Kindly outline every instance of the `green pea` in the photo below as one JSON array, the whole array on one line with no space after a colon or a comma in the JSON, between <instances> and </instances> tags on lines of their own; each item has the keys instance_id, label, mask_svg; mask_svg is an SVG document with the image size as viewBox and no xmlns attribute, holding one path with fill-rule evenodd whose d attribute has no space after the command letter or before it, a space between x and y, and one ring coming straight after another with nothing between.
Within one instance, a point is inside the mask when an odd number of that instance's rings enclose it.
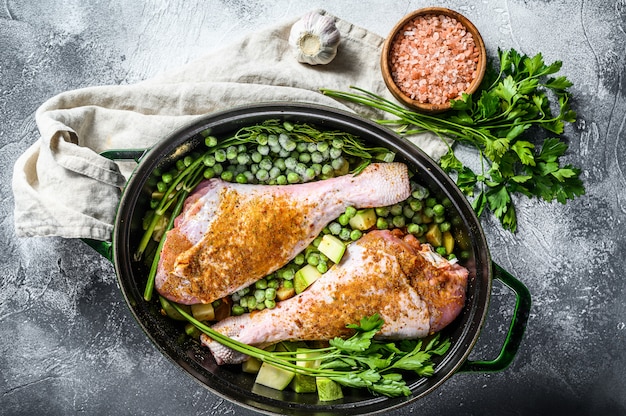
<instances>
[{"instance_id":1,"label":"green pea","mask_svg":"<svg viewBox=\"0 0 626 416\"><path fill-rule=\"evenodd\" d=\"M232 315L235 316L239 316L245 313L245 309L240 305L233 305L231 311Z\"/></svg>"},{"instance_id":2,"label":"green pea","mask_svg":"<svg viewBox=\"0 0 626 416\"><path fill-rule=\"evenodd\" d=\"M218 143L218 139L214 136L207 136L205 139L205 145L208 147L213 147L217 145Z\"/></svg>"},{"instance_id":3,"label":"green pea","mask_svg":"<svg viewBox=\"0 0 626 416\"><path fill-rule=\"evenodd\" d=\"M315 151L311 153L311 161L314 163L316 163L321 164L323 161L324 163L324 158L321 152L317 151Z\"/></svg>"},{"instance_id":4,"label":"green pea","mask_svg":"<svg viewBox=\"0 0 626 416\"><path fill-rule=\"evenodd\" d=\"M203 164L208 167L211 167L215 165L216 161L215 156L210 154L208 154L204 156L203 160Z\"/></svg>"},{"instance_id":5,"label":"green pea","mask_svg":"<svg viewBox=\"0 0 626 416\"><path fill-rule=\"evenodd\" d=\"M339 149L343 148L344 144L343 140L341 139L336 138L332 140L331 144L333 148Z\"/></svg>"},{"instance_id":6,"label":"green pea","mask_svg":"<svg viewBox=\"0 0 626 416\"><path fill-rule=\"evenodd\" d=\"M316 144L317 151L322 152L327 151L329 148L329 143L326 141L321 141Z\"/></svg>"},{"instance_id":7,"label":"green pea","mask_svg":"<svg viewBox=\"0 0 626 416\"><path fill-rule=\"evenodd\" d=\"M269 155L271 149L270 146L266 145L260 145L258 146L257 147L257 151L261 156L265 156Z\"/></svg>"},{"instance_id":8,"label":"green pea","mask_svg":"<svg viewBox=\"0 0 626 416\"><path fill-rule=\"evenodd\" d=\"M284 175L279 175L276 179L276 183L279 185L286 185L288 182L287 177Z\"/></svg>"},{"instance_id":9,"label":"green pea","mask_svg":"<svg viewBox=\"0 0 626 416\"><path fill-rule=\"evenodd\" d=\"M300 153L299 157L298 158L299 162L307 164L306 163L311 163L311 154L309 153Z\"/></svg>"},{"instance_id":10,"label":"green pea","mask_svg":"<svg viewBox=\"0 0 626 416\"><path fill-rule=\"evenodd\" d=\"M228 146L226 150L226 157L228 160L232 160L236 159L238 155L238 151L236 146Z\"/></svg>"},{"instance_id":11,"label":"green pea","mask_svg":"<svg viewBox=\"0 0 626 416\"><path fill-rule=\"evenodd\" d=\"M287 182L291 184L298 183L300 182L300 177L297 173L293 172L289 172L287 176Z\"/></svg>"},{"instance_id":12,"label":"green pea","mask_svg":"<svg viewBox=\"0 0 626 416\"><path fill-rule=\"evenodd\" d=\"M290 170L294 170L296 168L297 164L298 163L296 159L292 157L289 157L284 160L285 168Z\"/></svg>"},{"instance_id":13,"label":"green pea","mask_svg":"<svg viewBox=\"0 0 626 416\"><path fill-rule=\"evenodd\" d=\"M333 147L329 149L329 157L332 159L336 159L340 158L343 152L340 148L338 148Z\"/></svg>"},{"instance_id":14,"label":"green pea","mask_svg":"<svg viewBox=\"0 0 626 416\"><path fill-rule=\"evenodd\" d=\"M363 233L359 230L352 230L350 234L350 240L355 241L361 238Z\"/></svg>"},{"instance_id":15,"label":"green pea","mask_svg":"<svg viewBox=\"0 0 626 416\"><path fill-rule=\"evenodd\" d=\"M292 280L294 277L295 273L293 269L289 268L286 268L281 270L280 277L285 280Z\"/></svg>"},{"instance_id":16,"label":"green pea","mask_svg":"<svg viewBox=\"0 0 626 416\"><path fill-rule=\"evenodd\" d=\"M450 231L451 227L451 223L447 221L445 221L439 224L439 228L441 232L445 232Z\"/></svg>"},{"instance_id":17,"label":"green pea","mask_svg":"<svg viewBox=\"0 0 626 416\"><path fill-rule=\"evenodd\" d=\"M298 142L296 146L296 147L295 151L299 153L306 152L308 143L304 142Z\"/></svg>"},{"instance_id":18,"label":"green pea","mask_svg":"<svg viewBox=\"0 0 626 416\"><path fill-rule=\"evenodd\" d=\"M265 290L255 290L254 295L255 300L256 298L257 303L265 300Z\"/></svg>"},{"instance_id":19,"label":"green pea","mask_svg":"<svg viewBox=\"0 0 626 416\"><path fill-rule=\"evenodd\" d=\"M265 292L265 299L268 300L274 300L276 297L276 289L274 288L267 288Z\"/></svg>"},{"instance_id":20,"label":"green pea","mask_svg":"<svg viewBox=\"0 0 626 416\"><path fill-rule=\"evenodd\" d=\"M381 229L388 229L389 227L388 221L383 217L378 217L377 220L376 224L376 228Z\"/></svg>"},{"instance_id":21,"label":"green pea","mask_svg":"<svg viewBox=\"0 0 626 416\"><path fill-rule=\"evenodd\" d=\"M386 206L387 207L379 207L375 208L375 211L378 217L387 217L390 213L390 208Z\"/></svg>"},{"instance_id":22,"label":"green pea","mask_svg":"<svg viewBox=\"0 0 626 416\"><path fill-rule=\"evenodd\" d=\"M256 282L255 283L255 287L258 289L266 289L267 287L267 280L265 279L261 279Z\"/></svg>"},{"instance_id":23,"label":"green pea","mask_svg":"<svg viewBox=\"0 0 626 416\"><path fill-rule=\"evenodd\" d=\"M275 147L275 146L279 145L278 135L270 134L267 136L267 145L271 147Z\"/></svg>"},{"instance_id":24,"label":"green pea","mask_svg":"<svg viewBox=\"0 0 626 416\"><path fill-rule=\"evenodd\" d=\"M244 184L248 183L248 179L244 173L238 173L235 178L235 182L242 184Z\"/></svg>"},{"instance_id":25,"label":"green pea","mask_svg":"<svg viewBox=\"0 0 626 416\"><path fill-rule=\"evenodd\" d=\"M339 234L339 238L344 241L346 241L350 240L350 236L351 230L347 228L342 228Z\"/></svg>"},{"instance_id":26,"label":"green pea","mask_svg":"<svg viewBox=\"0 0 626 416\"><path fill-rule=\"evenodd\" d=\"M414 235L419 236L422 234L420 233L421 229L420 225L412 223L407 226L407 232Z\"/></svg>"},{"instance_id":27,"label":"green pea","mask_svg":"<svg viewBox=\"0 0 626 416\"><path fill-rule=\"evenodd\" d=\"M406 222L404 217L400 215L399 215L392 217L392 222L395 228L401 228L405 226Z\"/></svg>"},{"instance_id":28,"label":"green pea","mask_svg":"<svg viewBox=\"0 0 626 416\"><path fill-rule=\"evenodd\" d=\"M223 171L220 176L222 180L230 182L232 182L234 177L234 173L232 171L228 170L224 171Z\"/></svg>"},{"instance_id":29,"label":"green pea","mask_svg":"<svg viewBox=\"0 0 626 416\"><path fill-rule=\"evenodd\" d=\"M415 187L411 194L414 198L418 200L422 200L428 197L429 195L429 190L426 188L420 185L415 184Z\"/></svg>"},{"instance_id":30,"label":"green pea","mask_svg":"<svg viewBox=\"0 0 626 416\"><path fill-rule=\"evenodd\" d=\"M428 197L425 202L426 206L432 208L438 203L436 198L432 197Z\"/></svg>"},{"instance_id":31,"label":"green pea","mask_svg":"<svg viewBox=\"0 0 626 416\"><path fill-rule=\"evenodd\" d=\"M344 213L340 215L337 220L342 226L345 226L349 224L350 218L346 213Z\"/></svg>"},{"instance_id":32,"label":"green pea","mask_svg":"<svg viewBox=\"0 0 626 416\"><path fill-rule=\"evenodd\" d=\"M423 208L423 204L421 200L416 199L412 199L409 203L409 207L415 212L421 211Z\"/></svg>"},{"instance_id":33,"label":"green pea","mask_svg":"<svg viewBox=\"0 0 626 416\"><path fill-rule=\"evenodd\" d=\"M444 215L445 211L445 207L441 204L437 204L432 207L434 212L435 216L440 216Z\"/></svg>"},{"instance_id":34,"label":"green pea","mask_svg":"<svg viewBox=\"0 0 626 416\"><path fill-rule=\"evenodd\" d=\"M326 262L320 262L316 267L316 268L319 272L323 274L324 273L328 270L328 266Z\"/></svg>"},{"instance_id":35,"label":"green pea","mask_svg":"<svg viewBox=\"0 0 626 416\"><path fill-rule=\"evenodd\" d=\"M166 184L167 184L171 183L174 177L172 173L168 172L162 175L161 180Z\"/></svg>"},{"instance_id":36,"label":"green pea","mask_svg":"<svg viewBox=\"0 0 626 416\"><path fill-rule=\"evenodd\" d=\"M250 164L251 158L247 153L241 153L237 155L237 163L241 165L246 165Z\"/></svg>"},{"instance_id":37,"label":"green pea","mask_svg":"<svg viewBox=\"0 0 626 416\"><path fill-rule=\"evenodd\" d=\"M356 215L357 211L357 209L356 208L352 206L348 206L345 210L345 212L344 212L347 217L351 219L352 218Z\"/></svg>"},{"instance_id":38,"label":"green pea","mask_svg":"<svg viewBox=\"0 0 626 416\"><path fill-rule=\"evenodd\" d=\"M214 156L216 161L220 163L225 162L227 158L226 155L226 151L223 149L217 149Z\"/></svg>"},{"instance_id":39,"label":"green pea","mask_svg":"<svg viewBox=\"0 0 626 416\"><path fill-rule=\"evenodd\" d=\"M305 257L303 253L299 253L294 259L294 263L297 265L303 265L305 261Z\"/></svg>"},{"instance_id":40,"label":"green pea","mask_svg":"<svg viewBox=\"0 0 626 416\"><path fill-rule=\"evenodd\" d=\"M403 208L401 204L395 204L390 207L390 214L393 216L397 216L402 215Z\"/></svg>"},{"instance_id":41,"label":"green pea","mask_svg":"<svg viewBox=\"0 0 626 416\"><path fill-rule=\"evenodd\" d=\"M331 234L335 235L339 235L341 231L342 227L338 222L331 222L328 226L329 229Z\"/></svg>"},{"instance_id":42,"label":"green pea","mask_svg":"<svg viewBox=\"0 0 626 416\"><path fill-rule=\"evenodd\" d=\"M266 170L261 168L257 171L255 176L257 180L262 181L260 182L265 181L269 179L269 172Z\"/></svg>"},{"instance_id":43,"label":"green pea","mask_svg":"<svg viewBox=\"0 0 626 416\"><path fill-rule=\"evenodd\" d=\"M312 266L316 266L319 264L320 258L318 253L311 253L306 259L308 264Z\"/></svg>"},{"instance_id":44,"label":"green pea","mask_svg":"<svg viewBox=\"0 0 626 416\"><path fill-rule=\"evenodd\" d=\"M278 178L279 175L280 177L281 171L278 167L274 166L269 170L269 177L270 179L274 179Z\"/></svg>"},{"instance_id":45,"label":"green pea","mask_svg":"<svg viewBox=\"0 0 626 416\"><path fill-rule=\"evenodd\" d=\"M221 174L223 171L224 170L222 165L220 163L216 163L213 167L213 168L215 175L221 175Z\"/></svg>"},{"instance_id":46,"label":"green pea","mask_svg":"<svg viewBox=\"0 0 626 416\"><path fill-rule=\"evenodd\" d=\"M310 181L315 178L316 174L315 170L312 168L307 168L302 175L303 179L306 181Z\"/></svg>"},{"instance_id":47,"label":"green pea","mask_svg":"<svg viewBox=\"0 0 626 416\"><path fill-rule=\"evenodd\" d=\"M269 309L272 309L276 307L276 301L274 300L266 299L264 302L264 306Z\"/></svg>"}]
</instances>

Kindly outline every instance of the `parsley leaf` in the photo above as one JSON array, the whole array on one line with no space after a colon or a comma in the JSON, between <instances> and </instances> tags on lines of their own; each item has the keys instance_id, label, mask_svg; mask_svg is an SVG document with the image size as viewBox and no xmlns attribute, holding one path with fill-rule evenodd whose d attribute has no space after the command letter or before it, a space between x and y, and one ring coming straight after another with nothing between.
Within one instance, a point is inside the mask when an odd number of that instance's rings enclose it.
<instances>
[{"instance_id":1,"label":"parsley leaf","mask_svg":"<svg viewBox=\"0 0 626 416\"><path fill-rule=\"evenodd\" d=\"M504 50L498 49L499 64L490 69L476 95L463 94L460 99L452 100L450 111L433 116L409 110L373 93L354 87L357 93L345 92L323 89L324 94L379 109L398 117L395 121L383 120L384 125L395 126L398 132L430 131L440 136L446 136L475 148L481 161L481 172L474 172L459 161L451 147L439 164L448 174L456 174L457 185L469 197L473 197L472 206L478 216L490 210L506 229L515 232L518 227L513 195L519 195L564 203L586 192L580 177L580 169L561 163L560 158L567 152L568 144L562 137L566 123L575 123L576 113L571 109L568 88L573 85L564 75L558 75L563 62L546 63L541 53L531 56L522 55L514 49Z\"/></svg>"}]
</instances>

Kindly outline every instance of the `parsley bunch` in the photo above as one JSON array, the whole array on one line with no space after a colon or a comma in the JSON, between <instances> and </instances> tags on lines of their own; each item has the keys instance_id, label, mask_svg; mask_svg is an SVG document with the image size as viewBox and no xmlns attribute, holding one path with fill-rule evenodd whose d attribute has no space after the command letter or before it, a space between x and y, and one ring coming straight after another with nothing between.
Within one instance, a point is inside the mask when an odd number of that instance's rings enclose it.
<instances>
[{"instance_id":1,"label":"parsley bunch","mask_svg":"<svg viewBox=\"0 0 626 416\"><path fill-rule=\"evenodd\" d=\"M391 120L376 120L381 124L389 126L404 135L428 132L447 137L476 148L480 158L481 171L476 173L459 160L451 146L439 163L446 172L455 174L458 186L467 196L474 197L472 204L478 216L486 209L490 210L506 229L515 232L517 228L517 219L512 196L518 194L563 203L585 193L579 169L559 162L569 146L560 138L566 122L573 123L577 115L570 107L570 94L567 89L573 84L564 76L551 76L560 70L562 64L559 60L547 66L540 53L530 58L512 49L505 51L498 49L499 72L491 71L476 94L463 94L460 100L452 100L449 112L436 115L424 114L412 111L382 97L358 88L356 93L322 89L323 94L382 110L398 118Z\"/></svg>"},{"instance_id":2,"label":"parsley bunch","mask_svg":"<svg viewBox=\"0 0 626 416\"><path fill-rule=\"evenodd\" d=\"M433 355L441 356L447 352L452 343L447 339L441 339L438 333L424 346L422 340L403 340L399 342L373 340L374 336L380 331L384 323L383 319L377 314L362 318L359 324L348 324L347 327L354 330L355 334L348 339L336 338L329 341L330 347L307 350L305 352L314 352L308 360L318 361L320 366L312 368L296 365L295 362L308 359L295 356L304 350L279 352L268 351L245 344L222 334L194 318L173 302L172 305L181 315L205 334L226 347L268 363L276 367L304 375L326 377L346 387L364 388L375 394L393 397L410 395L411 391L406 385L403 374L410 371L426 378L434 373Z\"/></svg>"}]
</instances>

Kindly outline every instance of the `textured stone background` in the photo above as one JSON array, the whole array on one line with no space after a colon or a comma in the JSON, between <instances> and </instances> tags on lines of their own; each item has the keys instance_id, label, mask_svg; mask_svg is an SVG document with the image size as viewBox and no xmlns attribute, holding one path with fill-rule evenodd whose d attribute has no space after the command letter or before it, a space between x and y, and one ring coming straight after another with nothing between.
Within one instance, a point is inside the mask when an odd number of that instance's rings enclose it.
<instances>
[{"instance_id":1,"label":"textured stone background","mask_svg":"<svg viewBox=\"0 0 626 416\"><path fill-rule=\"evenodd\" d=\"M208 392L159 354L144 336L129 313L116 284L113 267L80 241L45 238L17 239L14 233L10 182L13 162L38 136L33 113L44 100L64 90L96 85L134 83L175 67L255 29L318 7L384 36L407 11L434 4L420 1L290 1L286 0L156 1L3 0L0 6L0 306L0 414L14 415L121 414L145 415L200 414L253 414ZM570 141L568 161L582 168L588 195L564 205L519 199L519 232L515 235L502 231L490 217L482 219L494 259L529 286L534 301L526 337L512 367L499 374L456 374L431 395L393 414L442 415L626 414L626 310L625 251L626 89L626 1L500 0L496 1L441 1L435 4L452 8L466 14L480 29L492 57L498 48L515 48L526 54L543 53L547 61L563 60L562 72L574 82L573 92L579 120L565 132ZM502 341L513 299L509 291L496 284L489 318L472 358L491 358Z\"/></svg>"}]
</instances>

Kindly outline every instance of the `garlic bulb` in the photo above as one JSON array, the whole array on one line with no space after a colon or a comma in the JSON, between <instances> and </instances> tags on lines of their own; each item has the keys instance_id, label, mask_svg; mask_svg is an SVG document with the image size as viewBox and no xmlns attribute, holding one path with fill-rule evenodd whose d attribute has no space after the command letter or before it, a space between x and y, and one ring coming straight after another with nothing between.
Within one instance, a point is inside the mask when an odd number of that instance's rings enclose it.
<instances>
[{"instance_id":1,"label":"garlic bulb","mask_svg":"<svg viewBox=\"0 0 626 416\"><path fill-rule=\"evenodd\" d=\"M296 50L296 59L300 62L312 65L326 64L332 61L336 55L338 45L340 41L340 33L336 27L333 18L314 12L310 12L304 16L292 26L289 38L289 42Z\"/></svg>"}]
</instances>

